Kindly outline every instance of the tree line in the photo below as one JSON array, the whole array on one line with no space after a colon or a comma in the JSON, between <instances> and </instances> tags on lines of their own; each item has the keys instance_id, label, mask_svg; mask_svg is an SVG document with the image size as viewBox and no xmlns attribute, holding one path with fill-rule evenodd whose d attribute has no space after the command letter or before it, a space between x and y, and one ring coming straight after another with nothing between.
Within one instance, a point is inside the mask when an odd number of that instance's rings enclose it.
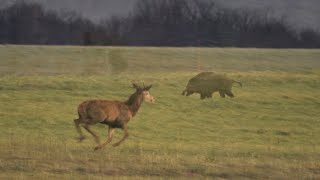
<instances>
[{"instance_id":1,"label":"tree line","mask_svg":"<svg viewBox=\"0 0 320 180\"><path fill-rule=\"evenodd\" d=\"M45 10L40 4L34 3L18 2L13 4L8 7L0 9L0 43L5 44L44 44L67 45L118 45L141 46L191 46L224 47L293 48L320 48L320 34L312 29L308 29L297 32L292 27L287 24L285 19L269 17L268 12L260 12L249 10L236 10L223 8L219 6L212 0L139 0L134 7L132 12L125 16L113 16L100 21L99 23L93 22L76 13L69 11L59 12L51 10Z\"/></svg>"}]
</instances>

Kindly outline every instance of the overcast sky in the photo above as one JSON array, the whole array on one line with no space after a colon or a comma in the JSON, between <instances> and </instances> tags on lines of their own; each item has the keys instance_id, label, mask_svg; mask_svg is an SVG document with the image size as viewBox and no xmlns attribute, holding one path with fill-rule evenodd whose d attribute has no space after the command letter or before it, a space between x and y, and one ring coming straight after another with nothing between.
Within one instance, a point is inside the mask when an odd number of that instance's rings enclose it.
<instances>
[{"instance_id":1,"label":"overcast sky","mask_svg":"<svg viewBox=\"0 0 320 180\"><path fill-rule=\"evenodd\" d=\"M247 8L261 10L268 10L273 15L277 17L286 17L291 25L300 29L312 27L314 29L320 31L320 0L214 0L222 6L230 8ZM105 17L113 15L118 15L125 14L131 11L134 4L137 0L24 0L27 1L35 1L42 2L45 7L55 9L63 9L72 10L76 11L84 16L96 21ZM2 4L16 1L18 0L0 0Z\"/></svg>"}]
</instances>

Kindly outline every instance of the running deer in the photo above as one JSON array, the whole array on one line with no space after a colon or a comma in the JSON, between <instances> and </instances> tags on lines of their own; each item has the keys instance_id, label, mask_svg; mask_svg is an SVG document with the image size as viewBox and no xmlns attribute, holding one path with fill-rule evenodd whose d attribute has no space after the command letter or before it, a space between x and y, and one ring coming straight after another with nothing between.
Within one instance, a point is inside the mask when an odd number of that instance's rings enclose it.
<instances>
[{"instance_id":1,"label":"running deer","mask_svg":"<svg viewBox=\"0 0 320 180\"><path fill-rule=\"evenodd\" d=\"M154 102L155 98L148 92L153 85L141 87L134 83L133 82L133 87L136 91L129 97L127 101L121 102L122 101L99 100L90 100L82 102L78 107L78 112L79 118L74 120L77 132L80 134L79 140L80 142L85 139L81 129L80 124L94 137L97 144L99 144L93 149L97 150L102 148L112 141L113 134L116 128L120 128L124 131L124 135L122 139L118 142L112 146L117 146L121 144L129 135L127 125L130 120L136 115L141 105L144 101L149 102ZM101 144L98 136L90 128L91 125L97 124L98 123L108 125L108 136L107 141Z\"/></svg>"}]
</instances>

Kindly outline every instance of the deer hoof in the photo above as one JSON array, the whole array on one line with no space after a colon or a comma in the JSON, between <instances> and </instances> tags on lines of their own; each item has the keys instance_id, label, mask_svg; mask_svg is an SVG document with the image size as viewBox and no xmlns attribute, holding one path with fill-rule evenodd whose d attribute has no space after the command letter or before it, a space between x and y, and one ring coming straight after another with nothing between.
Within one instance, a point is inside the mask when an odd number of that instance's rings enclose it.
<instances>
[{"instance_id":1,"label":"deer hoof","mask_svg":"<svg viewBox=\"0 0 320 180\"><path fill-rule=\"evenodd\" d=\"M117 143L113 144L113 147L116 147L120 145L120 143Z\"/></svg>"},{"instance_id":2,"label":"deer hoof","mask_svg":"<svg viewBox=\"0 0 320 180\"><path fill-rule=\"evenodd\" d=\"M94 149L94 151L98 150L102 148L101 146L96 146Z\"/></svg>"},{"instance_id":3,"label":"deer hoof","mask_svg":"<svg viewBox=\"0 0 320 180\"><path fill-rule=\"evenodd\" d=\"M82 136L75 139L79 140L78 141L78 142L82 142L85 138L86 137Z\"/></svg>"},{"instance_id":4,"label":"deer hoof","mask_svg":"<svg viewBox=\"0 0 320 180\"><path fill-rule=\"evenodd\" d=\"M101 145L96 146L94 149L95 151L100 149L104 146L100 144Z\"/></svg>"}]
</instances>

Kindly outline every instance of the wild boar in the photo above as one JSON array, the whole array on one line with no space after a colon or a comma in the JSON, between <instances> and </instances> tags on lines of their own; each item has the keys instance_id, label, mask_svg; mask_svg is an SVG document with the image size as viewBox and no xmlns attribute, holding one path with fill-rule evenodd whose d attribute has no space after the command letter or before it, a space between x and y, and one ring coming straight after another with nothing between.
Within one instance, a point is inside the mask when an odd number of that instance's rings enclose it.
<instances>
[{"instance_id":1,"label":"wild boar","mask_svg":"<svg viewBox=\"0 0 320 180\"><path fill-rule=\"evenodd\" d=\"M232 91L232 87L233 83L238 83L242 88L242 83L238 81L229 78L224 75L213 73L215 72L202 72L197 75L189 80L185 90L182 92L182 96L183 95L189 96L194 93L199 93L200 95L200 99L211 98L212 98L212 94L215 92L219 92L220 96L224 98L225 96L226 95L230 97L234 97L234 95Z\"/></svg>"}]
</instances>

